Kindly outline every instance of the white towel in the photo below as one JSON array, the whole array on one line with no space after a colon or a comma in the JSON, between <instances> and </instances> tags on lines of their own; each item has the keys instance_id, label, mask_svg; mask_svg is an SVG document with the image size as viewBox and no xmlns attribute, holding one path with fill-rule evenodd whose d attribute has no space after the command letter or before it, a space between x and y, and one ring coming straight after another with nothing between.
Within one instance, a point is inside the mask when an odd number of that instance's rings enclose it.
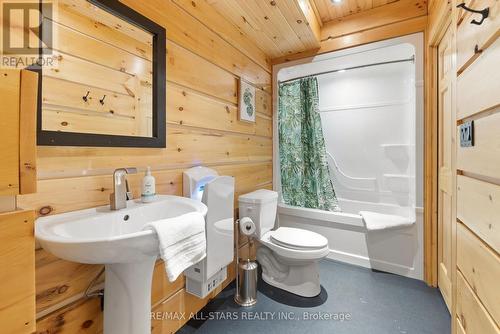
<instances>
[{"instance_id":1,"label":"white towel","mask_svg":"<svg viewBox=\"0 0 500 334\"><path fill-rule=\"evenodd\" d=\"M166 273L170 282L175 281L180 274L186 269L206 257L206 248L205 221L203 215L197 212L192 212L177 217L160 220L148 224L143 228L155 231L158 237L160 254L165 263Z\"/></svg>"},{"instance_id":2,"label":"white towel","mask_svg":"<svg viewBox=\"0 0 500 334\"><path fill-rule=\"evenodd\" d=\"M395 215L383 214L374 212L366 211L360 211L359 213L362 217L365 222L367 230L371 231L387 229L399 227L409 226L414 225L415 221L405 217Z\"/></svg>"}]
</instances>

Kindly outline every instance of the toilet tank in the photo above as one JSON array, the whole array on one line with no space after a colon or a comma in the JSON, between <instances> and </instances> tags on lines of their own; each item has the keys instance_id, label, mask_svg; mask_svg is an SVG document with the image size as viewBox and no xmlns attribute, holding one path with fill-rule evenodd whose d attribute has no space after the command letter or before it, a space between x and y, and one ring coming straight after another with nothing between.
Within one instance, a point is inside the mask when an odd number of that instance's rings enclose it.
<instances>
[{"instance_id":1,"label":"toilet tank","mask_svg":"<svg viewBox=\"0 0 500 334\"><path fill-rule=\"evenodd\" d=\"M263 189L262 189L239 196L238 200L239 202L239 217L250 217L256 226L256 234L257 238L261 238L265 233L273 229L275 224L276 218L278 195L278 193L274 191Z\"/></svg>"}]
</instances>

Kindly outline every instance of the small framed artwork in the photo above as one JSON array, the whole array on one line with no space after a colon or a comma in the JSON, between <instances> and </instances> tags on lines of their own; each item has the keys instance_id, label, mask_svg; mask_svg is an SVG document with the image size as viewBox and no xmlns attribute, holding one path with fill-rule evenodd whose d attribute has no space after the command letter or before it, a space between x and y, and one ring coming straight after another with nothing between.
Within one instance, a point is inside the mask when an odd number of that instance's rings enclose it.
<instances>
[{"instance_id":1,"label":"small framed artwork","mask_svg":"<svg viewBox=\"0 0 500 334\"><path fill-rule=\"evenodd\" d=\"M244 81L245 80L239 79L239 100L238 98L239 105L239 119L242 121L251 122L255 123L255 99L256 101L255 94L255 87Z\"/></svg>"}]
</instances>

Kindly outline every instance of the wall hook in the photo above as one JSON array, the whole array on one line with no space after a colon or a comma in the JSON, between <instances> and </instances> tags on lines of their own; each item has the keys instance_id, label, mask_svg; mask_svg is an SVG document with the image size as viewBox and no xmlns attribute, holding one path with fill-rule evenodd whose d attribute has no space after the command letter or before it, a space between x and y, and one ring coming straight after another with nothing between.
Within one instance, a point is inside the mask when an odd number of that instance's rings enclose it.
<instances>
[{"instance_id":1,"label":"wall hook","mask_svg":"<svg viewBox=\"0 0 500 334\"><path fill-rule=\"evenodd\" d=\"M87 91L86 95L81 98L86 102L88 101L88 98L90 91Z\"/></svg>"},{"instance_id":2,"label":"wall hook","mask_svg":"<svg viewBox=\"0 0 500 334\"><path fill-rule=\"evenodd\" d=\"M460 3L462 4L457 5L457 8L462 8L467 11L478 14L481 14L482 16L481 20L479 21L478 21L475 19L474 19L469 23L477 25L481 25L486 18L488 18L489 14L489 7L486 8L482 10L475 10L468 7L467 7L465 3Z\"/></svg>"},{"instance_id":3,"label":"wall hook","mask_svg":"<svg viewBox=\"0 0 500 334\"><path fill-rule=\"evenodd\" d=\"M104 105L104 101L106 96L105 94L102 99L99 100L100 104L103 105Z\"/></svg>"}]
</instances>

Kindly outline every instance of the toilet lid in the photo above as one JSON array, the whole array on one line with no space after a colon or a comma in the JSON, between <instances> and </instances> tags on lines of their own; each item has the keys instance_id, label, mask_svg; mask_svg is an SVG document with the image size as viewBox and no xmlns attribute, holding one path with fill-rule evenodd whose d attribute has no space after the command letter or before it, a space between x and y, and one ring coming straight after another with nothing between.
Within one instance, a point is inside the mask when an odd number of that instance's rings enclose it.
<instances>
[{"instance_id":1,"label":"toilet lid","mask_svg":"<svg viewBox=\"0 0 500 334\"><path fill-rule=\"evenodd\" d=\"M299 249L318 249L326 247L328 244L328 240L323 236L317 233L311 231L295 228L284 227L280 227L271 234L271 240L275 243L284 247Z\"/></svg>"}]
</instances>

